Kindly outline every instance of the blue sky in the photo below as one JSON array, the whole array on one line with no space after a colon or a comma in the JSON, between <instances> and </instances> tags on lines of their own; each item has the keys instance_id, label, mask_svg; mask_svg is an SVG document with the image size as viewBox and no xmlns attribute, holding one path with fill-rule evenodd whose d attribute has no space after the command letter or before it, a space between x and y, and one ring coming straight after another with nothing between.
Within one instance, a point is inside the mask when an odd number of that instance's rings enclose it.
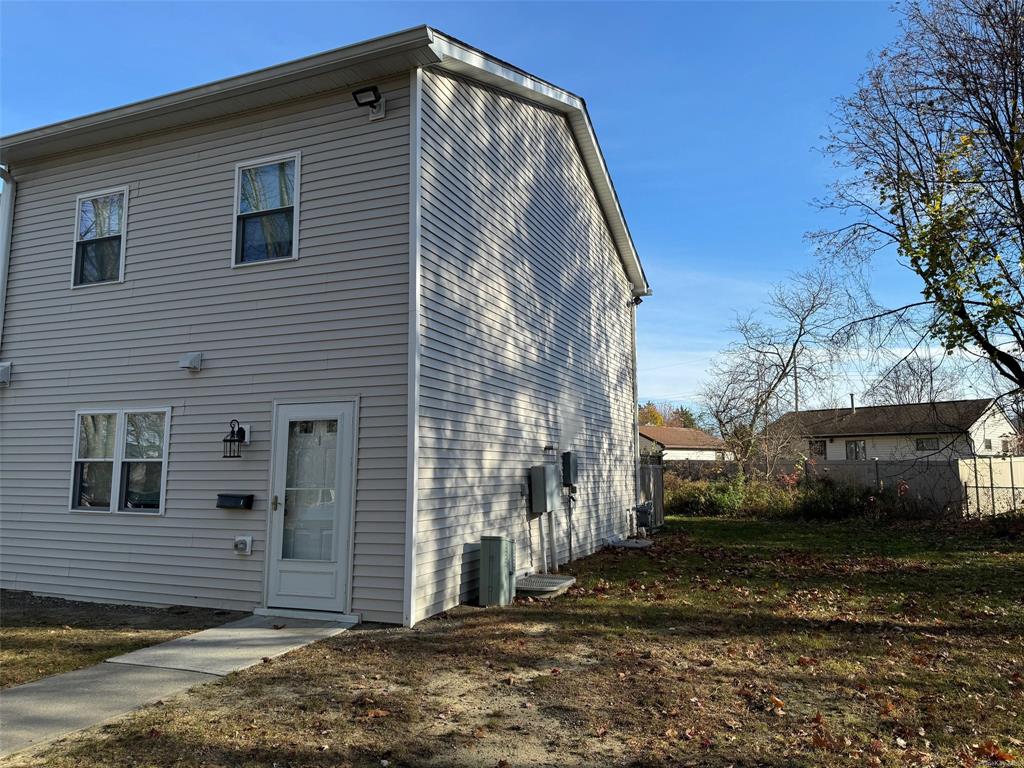
<instances>
[{"instance_id":1,"label":"blue sky","mask_svg":"<svg viewBox=\"0 0 1024 768\"><path fill-rule=\"evenodd\" d=\"M710 357L729 340L725 330L737 312L746 313L763 301L769 286L813 262L803 233L822 226L822 217L811 204L832 177L831 167L814 149L827 126L832 98L850 91L869 56L896 37L896 19L885 2L637 3L326 3L227 2L223 3L0 3L0 132L5 134L225 77L426 22L585 97L654 293L639 309L640 398L692 402ZM888 291L905 294L914 284L894 271L879 277Z\"/></svg>"}]
</instances>

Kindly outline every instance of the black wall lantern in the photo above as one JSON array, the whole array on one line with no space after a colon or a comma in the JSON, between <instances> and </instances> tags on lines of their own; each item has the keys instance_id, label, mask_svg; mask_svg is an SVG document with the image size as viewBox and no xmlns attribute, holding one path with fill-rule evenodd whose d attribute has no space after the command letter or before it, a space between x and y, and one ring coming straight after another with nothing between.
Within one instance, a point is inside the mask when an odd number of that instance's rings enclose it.
<instances>
[{"instance_id":1,"label":"black wall lantern","mask_svg":"<svg viewBox=\"0 0 1024 768\"><path fill-rule=\"evenodd\" d=\"M230 423L230 433L223 438L223 458L241 458L241 444L246 440L246 432L244 428L239 425L238 421L233 419Z\"/></svg>"}]
</instances>

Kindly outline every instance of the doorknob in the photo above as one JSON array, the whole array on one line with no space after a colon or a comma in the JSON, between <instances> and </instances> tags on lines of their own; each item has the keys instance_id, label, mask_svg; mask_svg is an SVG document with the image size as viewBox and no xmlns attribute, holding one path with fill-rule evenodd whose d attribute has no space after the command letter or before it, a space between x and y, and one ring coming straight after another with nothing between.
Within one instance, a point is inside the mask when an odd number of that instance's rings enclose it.
<instances>
[{"instance_id":1,"label":"doorknob","mask_svg":"<svg viewBox=\"0 0 1024 768\"><path fill-rule=\"evenodd\" d=\"M277 511L279 502L278 501L278 496L273 494L271 502L271 507L272 511Z\"/></svg>"}]
</instances>

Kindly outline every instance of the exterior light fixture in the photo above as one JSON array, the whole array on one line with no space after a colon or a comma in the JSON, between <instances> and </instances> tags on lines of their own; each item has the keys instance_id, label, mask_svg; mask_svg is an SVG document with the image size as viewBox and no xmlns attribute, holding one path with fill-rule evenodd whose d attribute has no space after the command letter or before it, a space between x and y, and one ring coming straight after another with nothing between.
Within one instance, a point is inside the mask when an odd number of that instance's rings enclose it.
<instances>
[{"instance_id":1,"label":"exterior light fixture","mask_svg":"<svg viewBox=\"0 0 1024 768\"><path fill-rule=\"evenodd\" d=\"M246 430L239 425L238 421L233 419L230 423L230 433L223 438L223 458L241 458L241 444L246 440Z\"/></svg>"},{"instance_id":2,"label":"exterior light fixture","mask_svg":"<svg viewBox=\"0 0 1024 768\"><path fill-rule=\"evenodd\" d=\"M373 85L352 92L352 96L357 106L369 108L369 117L371 121L384 117L385 113L385 99L377 86Z\"/></svg>"},{"instance_id":3,"label":"exterior light fixture","mask_svg":"<svg viewBox=\"0 0 1024 768\"><path fill-rule=\"evenodd\" d=\"M382 96L378 87L374 85L354 91L353 90L352 96L357 106L374 108L381 100Z\"/></svg>"}]
</instances>

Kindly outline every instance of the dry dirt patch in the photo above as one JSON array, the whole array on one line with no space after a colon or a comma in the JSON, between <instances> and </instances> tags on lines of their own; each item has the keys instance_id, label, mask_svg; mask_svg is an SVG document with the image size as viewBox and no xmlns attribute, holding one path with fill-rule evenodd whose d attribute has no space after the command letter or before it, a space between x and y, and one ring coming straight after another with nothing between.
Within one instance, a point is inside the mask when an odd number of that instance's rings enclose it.
<instances>
[{"instance_id":1,"label":"dry dirt patch","mask_svg":"<svg viewBox=\"0 0 1024 768\"><path fill-rule=\"evenodd\" d=\"M186 607L155 608L94 603L35 596L26 592L3 590L0 594L0 688L17 685L51 675L85 667L126 652L165 641L242 617L243 613Z\"/></svg>"},{"instance_id":2,"label":"dry dirt patch","mask_svg":"<svg viewBox=\"0 0 1024 768\"><path fill-rule=\"evenodd\" d=\"M364 627L315 644L10 764L38 768L159 766L248 768L448 766L491 768L530 766L987 766L1016 763L1024 741L1024 540L979 527L956 530L878 529L854 523L808 529L804 523L677 519L649 551L601 553L573 565L580 585L560 599L489 610L462 608L408 630Z\"/></svg>"}]
</instances>

